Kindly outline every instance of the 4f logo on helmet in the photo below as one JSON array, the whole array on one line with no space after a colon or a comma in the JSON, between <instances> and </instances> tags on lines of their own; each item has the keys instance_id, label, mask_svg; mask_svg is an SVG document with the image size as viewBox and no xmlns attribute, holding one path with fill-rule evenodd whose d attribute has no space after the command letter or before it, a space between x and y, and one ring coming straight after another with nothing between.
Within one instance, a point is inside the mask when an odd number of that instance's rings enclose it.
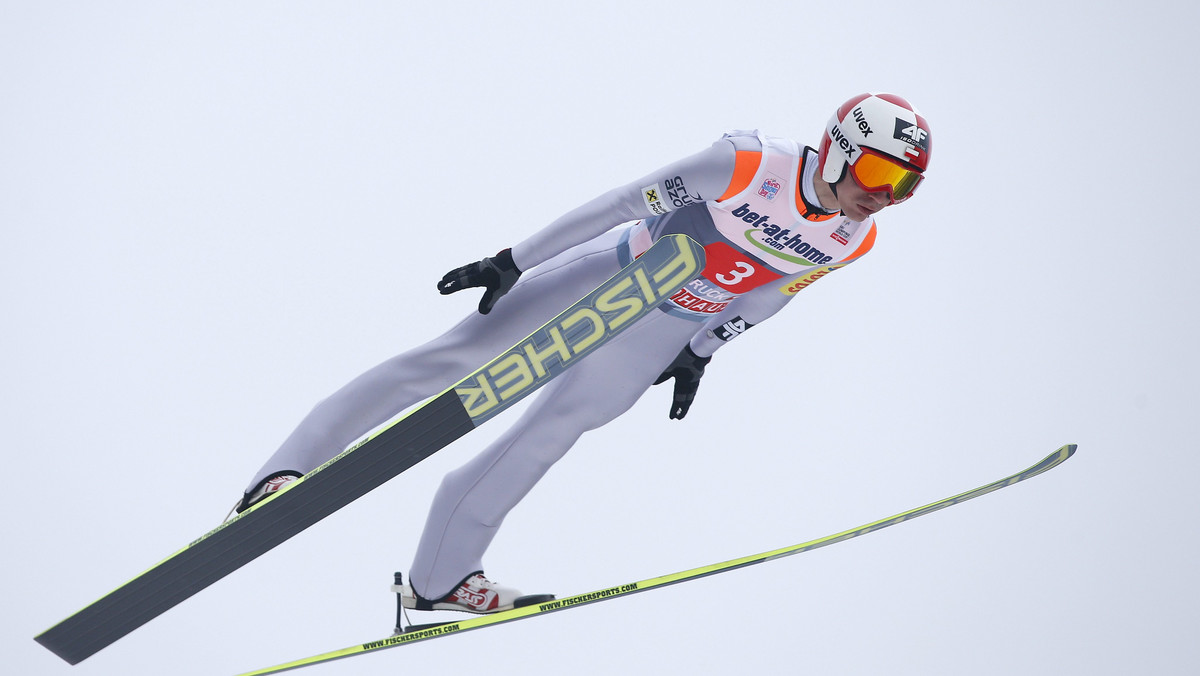
<instances>
[{"instance_id":1,"label":"4f logo on helmet","mask_svg":"<svg viewBox=\"0 0 1200 676\"><path fill-rule=\"evenodd\" d=\"M894 134L894 138L904 142L919 149L924 152L928 152L928 132L914 123L896 117ZM917 158L921 153L913 149L909 149L905 151Z\"/></svg>"}]
</instances>

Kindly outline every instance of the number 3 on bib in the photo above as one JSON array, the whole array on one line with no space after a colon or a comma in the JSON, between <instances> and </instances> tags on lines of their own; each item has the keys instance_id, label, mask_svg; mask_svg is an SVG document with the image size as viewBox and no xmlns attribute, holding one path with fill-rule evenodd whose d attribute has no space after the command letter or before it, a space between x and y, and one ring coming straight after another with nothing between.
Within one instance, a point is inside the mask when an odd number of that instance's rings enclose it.
<instances>
[{"instance_id":1,"label":"number 3 on bib","mask_svg":"<svg viewBox=\"0 0 1200 676\"><path fill-rule=\"evenodd\" d=\"M780 275L724 242L714 242L705 247L707 264L702 275L727 291L740 295L781 277Z\"/></svg>"},{"instance_id":2,"label":"number 3 on bib","mask_svg":"<svg viewBox=\"0 0 1200 676\"><path fill-rule=\"evenodd\" d=\"M736 285L754 273L756 269L751 265L743 261L739 261L736 265L736 269L728 274L717 274L715 280L726 287Z\"/></svg>"}]
</instances>

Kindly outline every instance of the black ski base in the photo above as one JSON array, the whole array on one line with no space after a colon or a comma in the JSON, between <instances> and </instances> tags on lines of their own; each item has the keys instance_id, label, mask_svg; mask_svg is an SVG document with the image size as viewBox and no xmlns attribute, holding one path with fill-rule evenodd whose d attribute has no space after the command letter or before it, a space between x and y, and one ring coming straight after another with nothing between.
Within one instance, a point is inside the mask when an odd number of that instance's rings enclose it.
<instances>
[{"instance_id":1,"label":"black ski base","mask_svg":"<svg viewBox=\"0 0 1200 676\"><path fill-rule=\"evenodd\" d=\"M305 475L289 487L197 539L156 566L36 637L37 642L74 665L392 478L523 399L648 314L704 269L704 248L683 234L664 235L645 253L514 346L381 432ZM492 381L508 382L518 365L532 376L502 387Z\"/></svg>"},{"instance_id":2,"label":"black ski base","mask_svg":"<svg viewBox=\"0 0 1200 676\"><path fill-rule=\"evenodd\" d=\"M204 536L159 565L36 637L36 641L74 665L382 484L475 428L453 389L426 403L418 415L402 420L367 444L307 475L300 484L273 497L265 510L255 509Z\"/></svg>"}]
</instances>

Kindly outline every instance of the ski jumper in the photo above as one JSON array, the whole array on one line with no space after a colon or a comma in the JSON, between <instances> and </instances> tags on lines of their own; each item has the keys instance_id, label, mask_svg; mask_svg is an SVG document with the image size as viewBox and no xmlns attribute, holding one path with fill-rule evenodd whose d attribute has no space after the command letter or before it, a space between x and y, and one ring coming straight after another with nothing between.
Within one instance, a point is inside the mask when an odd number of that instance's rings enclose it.
<instances>
[{"instance_id":1,"label":"ski jumper","mask_svg":"<svg viewBox=\"0 0 1200 676\"><path fill-rule=\"evenodd\" d=\"M818 154L791 141L751 132L730 132L707 149L600 196L566 214L512 249L513 260L525 273L489 315L473 313L438 338L378 365L318 404L252 480L249 491L273 474L289 470L303 475L330 459L359 437L406 408L440 392L532 332L646 250L662 234L686 233L706 248L706 269L654 312L547 384L513 425L482 452L445 477L436 494L408 577L415 591L425 598L443 597L471 573L483 570L482 557L506 515L584 432L602 426L628 410L687 344L700 357L712 355L721 345L776 313L804 287L867 253L877 233L872 218L858 223L822 208L812 186Z\"/></svg>"}]
</instances>

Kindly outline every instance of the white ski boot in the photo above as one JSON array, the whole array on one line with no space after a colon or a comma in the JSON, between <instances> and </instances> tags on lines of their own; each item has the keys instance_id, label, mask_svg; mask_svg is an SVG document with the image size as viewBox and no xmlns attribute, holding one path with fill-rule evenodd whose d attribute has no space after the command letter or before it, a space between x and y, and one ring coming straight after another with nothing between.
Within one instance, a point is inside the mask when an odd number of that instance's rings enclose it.
<instances>
[{"instance_id":1,"label":"white ski boot","mask_svg":"<svg viewBox=\"0 0 1200 676\"><path fill-rule=\"evenodd\" d=\"M400 595L401 606L406 609L417 610L450 610L481 614L494 613L552 600L554 596L549 594L533 595L523 595L520 591L499 585L487 579L481 570L468 576L448 594L438 599L425 599L415 592L410 585L400 583L400 575L396 574L397 584L392 585L392 590Z\"/></svg>"}]
</instances>

